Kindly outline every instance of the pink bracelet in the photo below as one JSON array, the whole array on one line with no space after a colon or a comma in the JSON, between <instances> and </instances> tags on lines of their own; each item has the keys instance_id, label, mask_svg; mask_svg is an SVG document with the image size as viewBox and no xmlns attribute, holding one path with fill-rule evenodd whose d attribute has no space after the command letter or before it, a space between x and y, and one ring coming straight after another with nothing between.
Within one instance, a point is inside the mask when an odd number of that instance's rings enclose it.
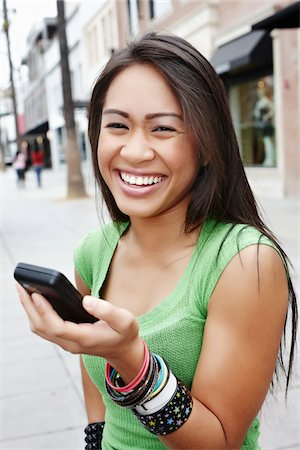
<instances>
[{"instance_id":1,"label":"pink bracelet","mask_svg":"<svg viewBox=\"0 0 300 450\"><path fill-rule=\"evenodd\" d=\"M117 387L112 384L110 380L110 371L111 367L109 363L106 363L106 373L105 371L106 380L107 384L113 389L118 392L127 392L132 390L141 382L145 375L147 371L149 365L150 357L149 350L145 342L146 341L143 341L144 347L144 359L143 364L140 371L137 375L128 385L121 387Z\"/></svg>"}]
</instances>

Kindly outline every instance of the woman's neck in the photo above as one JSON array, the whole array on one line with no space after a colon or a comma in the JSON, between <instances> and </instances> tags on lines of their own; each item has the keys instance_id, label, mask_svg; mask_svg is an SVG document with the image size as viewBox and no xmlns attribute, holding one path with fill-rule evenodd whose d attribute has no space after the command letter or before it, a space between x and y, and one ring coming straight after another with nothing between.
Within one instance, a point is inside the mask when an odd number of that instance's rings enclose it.
<instances>
[{"instance_id":1,"label":"woman's neck","mask_svg":"<svg viewBox=\"0 0 300 450\"><path fill-rule=\"evenodd\" d=\"M200 228L190 233L185 233L185 218L176 218L171 214L165 214L167 215L150 218L131 218L131 224L128 231L124 237L126 241L127 245L131 246L145 255L155 258L160 258L176 249L187 249L195 246L199 236Z\"/></svg>"}]
</instances>

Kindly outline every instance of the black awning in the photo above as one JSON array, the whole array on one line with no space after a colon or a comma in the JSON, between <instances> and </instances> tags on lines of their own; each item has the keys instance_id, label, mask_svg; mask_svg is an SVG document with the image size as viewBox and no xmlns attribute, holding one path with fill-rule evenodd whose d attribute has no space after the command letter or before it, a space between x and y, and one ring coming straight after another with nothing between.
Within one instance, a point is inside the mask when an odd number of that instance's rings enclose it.
<instances>
[{"instance_id":1,"label":"black awning","mask_svg":"<svg viewBox=\"0 0 300 450\"><path fill-rule=\"evenodd\" d=\"M47 130L48 132L49 126L48 121L46 121L33 128L29 129L28 129L24 132L23 136L30 135L39 135L46 134Z\"/></svg>"},{"instance_id":2,"label":"black awning","mask_svg":"<svg viewBox=\"0 0 300 450\"><path fill-rule=\"evenodd\" d=\"M280 10L274 14L259 22L258 22L252 26L252 30L265 30L270 31L274 29L299 28L300 26L300 1L291 4L285 8Z\"/></svg>"},{"instance_id":3,"label":"black awning","mask_svg":"<svg viewBox=\"0 0 300 450\"><path fill-rule=\"evenodd\" d=\"M255 67L260 67L264 65L272 63L272 41L268 33L262 30L258 30L246 34L219 47L211 60L211 63L218 74L228 73L242 68L246 68L250 66Z\"/></svg>"}]
</instances>

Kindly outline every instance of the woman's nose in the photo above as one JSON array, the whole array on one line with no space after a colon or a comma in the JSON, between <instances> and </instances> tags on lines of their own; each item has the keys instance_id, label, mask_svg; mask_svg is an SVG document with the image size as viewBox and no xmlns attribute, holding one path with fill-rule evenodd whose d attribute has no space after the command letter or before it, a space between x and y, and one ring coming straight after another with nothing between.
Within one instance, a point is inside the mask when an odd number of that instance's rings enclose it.
<instances>
[{"instance_id":1,"label":"woman's nose","mask_svg":"<svg viewBox=\"0 0 300 450\"><path fill-rule=\"evenodd\" d=\"M151 148L150 144L147 140L143 133L134 133L127 139L126 143L122 146L120 154L127 160L132 163L140 163L144 161L150 161L154 159L155 155L155 151Z\"/></svg>"}]
</instances>

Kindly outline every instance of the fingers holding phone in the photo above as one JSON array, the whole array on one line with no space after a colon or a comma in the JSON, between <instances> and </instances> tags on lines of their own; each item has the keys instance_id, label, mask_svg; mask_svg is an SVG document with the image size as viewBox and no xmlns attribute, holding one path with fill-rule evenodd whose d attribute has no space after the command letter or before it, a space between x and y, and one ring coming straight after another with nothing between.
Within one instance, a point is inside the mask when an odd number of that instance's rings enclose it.
<instances>
[{"instance_id":1,"label":"fingers holding phone","mask_svg":"<svg viewBox=\"0 0 300 450\"><path fill-rule=\"evenodd\" d=\"M52 270L20 263L15 270L15 278L22 284L17 287L20 295L22 304L29 319L31 328L34 333L61 346L65 350L74 353L97 355L102 356L107 359L115 358L124 353L134 340L139 340L138 331L138 323L136 319L129 311L114 306L106 301L90 296L82 297L70 282L60 273ZM46 293L41 296L38 292Z\"/></svg>"},{"instance_id":2,"label":"fingers holding phone","mask_svg":"<svg viewBox=\"0 0 300 450\"><path fill-rule=\"evenodd\" d=\"M29 323L30 323L30 327L33 332L36 332L37 329L39 329L41 323L41 319L39 311L37 309L36 299L30 296L30 294L25 290L21 284L17 283L16 285L17 291L18 291L21 303L28 317Z\"/></svg>"},{"instance_id":3,"label":"fingers holding phone","mask_svg":"<svg viewBox=\"0 0 300 450\"><path fill-rule=\"evenodd\" d=\"M117 307L106 301L90 296L85 296L83 299L83 305L86 310L91 314L99 319L104 321L108 324L110 328L114 330L121 336L125 338L130 339L135 336L138 332L138 323L134 315L127 310Z\"/></svg>"},{"instance_id":4,"label":"fingers holding phone","mask_svg":"<svg viewBox=\"0 0 300 450\"><path fill-rule=\"evenodd\" d=\"M118 359L118 355L124 356L134 340L140 340L138 332L139 328L137 319L127 310L117 307L106 301L92 296L85 296L82 303L84 308L98 320L92 324L74 324L70 322L65 322L63 338L74 341L79 345L79 353L101 356L108 360Z\"/></svg>"},{"instance_id":5,"label":"fingers holding phone","mask_svg":"<svg viewBox=\"0 0 300 450\"><path fill-rule=\"evenodd\" d=\"M57 344L65 350L72 353L79 354L88 354L101 356L108 360L112 360L118 359L118 354L126 355L126 347L131 345L131 342L138 337L138 324L135 318L128 311L116 307L105 301L89 296L84 297L83 301L83 305L89 313L94 315L99 320L92 324L86 324L82 323L78 324L68 321L64 321L56 312L46 298L39 294L34 293L30 296L22 286L17 285L17 287L23 307L29 319L31 330L40 337Z\"/></svg>"},{"instance_id":6,"label":"fingers holding phone","mask_svg":"<svg viewBox=\"0 0 300 450\"><path fill-rule=\"evenodd\" d=\"M16 287L19 294L22 305L28 317L30 325L31 331L43 338L58 343L54 339L56 336L59 340L59 335L62 331L64 321L55 311L46 298L41 295L36 293L30 294L17 282Z\"/></svg>"}]
</instances>

